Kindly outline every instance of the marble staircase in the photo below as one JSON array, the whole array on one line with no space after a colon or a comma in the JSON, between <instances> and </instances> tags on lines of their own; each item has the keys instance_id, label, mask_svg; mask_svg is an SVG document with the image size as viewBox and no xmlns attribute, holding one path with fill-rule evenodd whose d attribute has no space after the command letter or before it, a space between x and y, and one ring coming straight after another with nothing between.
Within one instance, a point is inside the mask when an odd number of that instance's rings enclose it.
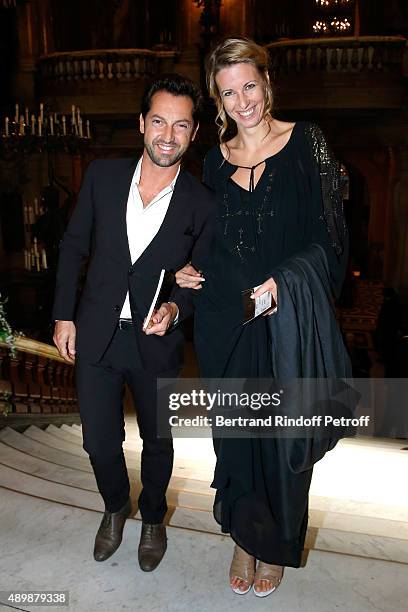
<instances>
[{"instance_id":1,"label":"marble staircase","mask_svg":"<svg viewBox=\"0 0 408 612\"><path fill-rule=\"evenodd\" d=\"M360 438L344 440L315 466L310 498L309 525L306 543L306 549L340 553L408 564L408 492L406 484L408 454L405 441ZM32 425L20 433L7 426L0 431L0 487L25 495L72 507L103 512L103 506L86 452L82 449L82 433L79 425L49 426L44 430ZM210 487L214 464L212 441L208 438L193 439L177 438L175 442L175 465L168 493L169 512L166 518L168 525L192 531L219 534L219 528L212 516L213 491ZM139 475L141 443L136 424L127 418L124 449L132 485L132 498L135 510L140 486ZM139 514L135 512L134 519L140 519Z\"/></svg>"}]
</instances>

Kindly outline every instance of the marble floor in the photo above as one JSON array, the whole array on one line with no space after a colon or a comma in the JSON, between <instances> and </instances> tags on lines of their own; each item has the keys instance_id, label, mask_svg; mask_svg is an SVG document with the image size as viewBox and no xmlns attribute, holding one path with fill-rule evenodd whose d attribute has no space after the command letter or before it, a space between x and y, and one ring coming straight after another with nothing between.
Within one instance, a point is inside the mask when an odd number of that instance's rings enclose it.
<instances>
[{"instance_id":1,"label":"marble floor","mask_svg":"<svg viewBox=\"0 0 408 612\"><path fill-rule=\"evenodd\" d=\"M408 564L408 489L404 485L408 455L402 442L396 440L357 439L342 441L315 466L311 489L309 509L309 522L306 545L309 549L353 555ZM6 427L0 431L0 486L18 492L74 507L102 512L103 508L88 458L82 447L81 427L64 425L60 427L50 425L44 430L32 425L21 433ZM211 440L177 438L175 442L175 464L168 492L169 513L166 518L167 525L219 535L219 529L212 516L213 491L210 487L214 464L214 457ZM126 418L127 437L125 445L125 453L132 486L131 493L135 508L140 488L139 472L141 443L134 419Z\"/></svg>"},{"instance_id":2,"label":"marble floor","mask_svg":"<svg viewBox=\"0 0 408 612\"><path fill-rule=\"evenodd\" d=\"M20 433L8 427L0 430L0 590L67 590L71 593L69 610L81 612L131 610L147 612L166 611L218 612L232 606L239 610L280 608L288 612L299 610L329 612L338 610L356 612L372 610L399 611L406 609L408 598L408 489L404 484L406 480L407 445L405 441L378 439L344 439L315 466L310 498L309 524L306 543L305 567L299 570L287 569L282 585L276 593L262 601L251 593L240 597L229 591L227 575L232 548L231 538L221 536L212 515L213 491L210 487L214 464L211 439L175 439L175 465L168 492L169 512L167 516L169 547L164 561L153 574L144 574L137 566L137 552L140 524L136 501L140 488L139 475L141 443L134 418L127 415L125 453L131 480L135 514L127 523L124 542L118 552L107 563L99 564L92 559L93 539L100 521L103 508L88 458L82 447L82 431L78 425L42 428L31 426ZM13 604L15 609L36 611L43 608ZM0 610L13 610L0 596Z\"/></svg>"},{"instance_id":3,"label":"marble floor","mask_svg":"<svg viewBox=\"0 0 408 612\"><path fill-rule=\"evenodd\" d=\"M106 563L96 563L92 557L93 540L101 515L97 512L48 501L3 488L0 493L1 548L0 565L0 590L69 590L69 610L73 612L115 612L121 610L152 612L223 612L229 608L245 611L276 609L288 612L371 612L375 610L387 612L400 612L405 609L408 598L408 565L404 564L314 550L309 552L306 566L299 570L287 569L282 584L276 592L266 599L255 598L252 592L244 596L234 595L227 585L227 570L233 545L230 538L168 526L168 552L156 572L145 574L138 567L136 554L140 528L140 521L130 519L125 526L124 540L119 550ZM20 604L16 609L38 611L46 608ZM0 599L0 610L13 610Z\"/></svg>"}]
</instances>

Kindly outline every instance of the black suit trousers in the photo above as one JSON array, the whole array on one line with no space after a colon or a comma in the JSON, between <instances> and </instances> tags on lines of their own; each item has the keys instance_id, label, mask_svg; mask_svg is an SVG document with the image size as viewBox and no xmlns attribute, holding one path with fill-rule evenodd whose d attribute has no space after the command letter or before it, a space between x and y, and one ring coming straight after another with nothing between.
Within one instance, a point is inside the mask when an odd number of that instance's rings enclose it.
<instances>
[{"instance_id":1,"label":"black suit trousers","mask_svg":"<svg viewBox=\"0 0 408 612\"><path fill-rule=\"evenodd\" d=\"M106 509L115 513L126 503L130 491L128 474L122 446L125 436L123 405L125 382L129 386L135 405L140 434L143 441L143 448L141 458L141 475L142 489L138 501L142 519L146 523L161 523L167 510L166 492L173 468L173 445L171 437L165 438L157 438L156 393L157 377L178 377L179 370L173 370L153 374L142 368L135 335L133 328L122 329L118 327L102 359L96 363L90 363L79 354L76 360L76 381L83 432L83 446L90 458L99 490L104 500Z\"/></svg>"}]
</instances>

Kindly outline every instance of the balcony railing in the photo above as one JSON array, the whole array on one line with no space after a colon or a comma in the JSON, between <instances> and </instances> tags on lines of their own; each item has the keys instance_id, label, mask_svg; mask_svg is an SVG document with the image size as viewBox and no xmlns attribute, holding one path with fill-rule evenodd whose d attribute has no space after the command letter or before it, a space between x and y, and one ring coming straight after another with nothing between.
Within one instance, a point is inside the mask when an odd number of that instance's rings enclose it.
<instances>
[{"instance_id":1,"label":"balcony railing","mask_svg":"<svg viewBox=\"0 0 408 612\"><path fill-rule=\"evenodd\" d=\"M176 51L137 49L101 49L58 53L41 56L39 60L39 69L43 80L65 83L71 83L88 81L95 83L116 80L130 81L162 71L162 68L172 64L176 59L178 54Z\"/></svg>"},{"instance_id":2,"label":"balcony railing","mask_svg":"<svg viewBox=\"0 0 408 612\"><path fill-rule=\"evenodd\" d=\"M5 342L0 341L0 426L2 414L7 411L13 414L57 414L78 412L78 407L74 379L74 367L60 357L56 348L37 341L22 337L15 340L15 354L11 355Z\"/></svg>"},{"instance_id":3,"label":"balcony railing","mask_svg":"<svg viewBox=\"0 0 408 612\"><path fill-rule=\"evenodd\" d=\"M364 36L360 37L349 37L283 40L266 45L270 54L272 71L274 75L304 72L331 72L352 73L381 71L408 75L407 40L400 36Z\"/></svg>"}]
</instances>

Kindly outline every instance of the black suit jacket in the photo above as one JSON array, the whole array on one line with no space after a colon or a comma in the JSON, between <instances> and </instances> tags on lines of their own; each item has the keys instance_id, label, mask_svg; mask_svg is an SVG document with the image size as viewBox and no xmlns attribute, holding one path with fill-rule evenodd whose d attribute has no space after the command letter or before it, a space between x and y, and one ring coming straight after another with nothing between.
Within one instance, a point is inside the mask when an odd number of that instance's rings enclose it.
<instances>
[{"instance_id":1,"label":"black suit jacket","mask_svg":"<svg viewBox=\"0 0 408 612\"><path fill-rule=\"evenodd\" d=\"M75 209L61 243L57 275L53 318L59 320L75 320L77 329L76 347L77 357L96 362L102 357L114 333L126 295L129 289L132 315L142 364L148 370L159 372L180 367L183 351L183 332L177 325L164 336L147 336L140 330L151 302L161 269L177 271L190 260L199 268L210 247L215 211L215 200L211 192L188 173L181 170L176 182L169 207L162 225L152 241L135 263L131 264L126 225L126 210L130 186L137 160L116 159L112 160L95 160L88 167ZM192 312L192 290L179 289L175 284L170 300L178 304L180 322ZM85 284L77 307L77 290L79 273L85 259L89 260Z\"/></svg>"}]
</instances>

